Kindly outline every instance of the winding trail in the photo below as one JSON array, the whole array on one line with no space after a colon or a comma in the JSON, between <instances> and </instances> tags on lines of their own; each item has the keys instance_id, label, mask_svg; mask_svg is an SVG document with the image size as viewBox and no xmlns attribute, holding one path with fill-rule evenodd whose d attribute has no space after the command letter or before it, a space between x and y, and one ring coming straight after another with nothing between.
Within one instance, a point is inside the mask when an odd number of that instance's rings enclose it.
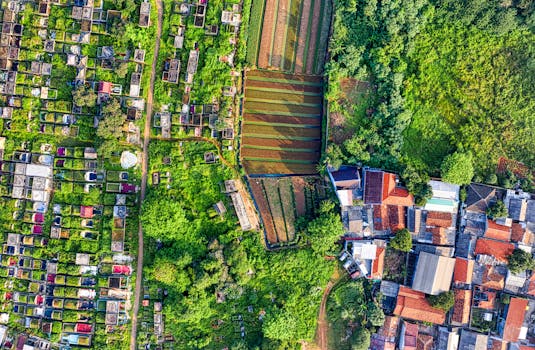
<instances>
[{"instance_id":1,"label":"winding trail","mask_svg":"<svg viewBox=\"0 0 535 350\"><path fill-rule=\"evenodd\" d=\"M154 95L154 88L162 30L163 13L162 0L155 0L157 11L157 27L150 79L150 83L149 90L147 94L147 106L144 130L144 134L142 162L142 169L141 188L139 200L139 209L141 213L142 204L145 198L146 192L148 174L148 149L149 145ZM130 350L137 350L137 337L138 317L139 307L141 300L142 278L144 255L144 242L143 231L141 221L139 221L138 234L138 251L137 258L136 279L132 317L132 325L130 341Z\"/></svg>"},{"instance_id":2,"label":"winding trail","mask_svg":"<svg viewBox=\"0 0 535 350\"><path fill-rule=\"evenodd\" d=\"M332 275L324 291L321 302L317 325L316 334L316 344L320 350L328 350L328 335L329 323L327 319L326 310L326 306L328 298L334 286L336 286L342 277L338 270L335 270Z\"/></svg>"}]
</instances>

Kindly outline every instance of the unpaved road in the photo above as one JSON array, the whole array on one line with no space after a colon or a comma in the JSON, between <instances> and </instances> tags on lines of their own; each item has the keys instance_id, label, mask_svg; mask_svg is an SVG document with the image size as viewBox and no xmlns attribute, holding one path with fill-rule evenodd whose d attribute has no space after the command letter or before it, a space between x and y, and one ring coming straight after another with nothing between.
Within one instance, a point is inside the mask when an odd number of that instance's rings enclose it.
<instances>
[{"instance_id":1,"label":"unpaved road","mask_svg":"<svg viewBox=\"0 0 535 350\"><path fill-rule=\"evenodd\" d=\"M162 29L163 9L161 0L156 0L157 14L157 30L155 40L154 52L151 71L149 90L147 96L147 107L144 131L143 151L142 162L142 173L139 206L140 210L146 194L147 181L148 175L148 150L150 139L150 135L154 94L154 85L155 81ZM137 259L136 280L132 317L132 326L130 342L130 350L137 350L137 337L138 317L139 307L141 300L142 278L144 254L144 250L143 231L141 223L139 221L138 236L138 250Z\"/></svg>"},{"instance_id":2,"label":"unpaved road","mask_svg":"<svg viewBox=\"0 0 535 350\"><path fill-rule=\"evenodd\" d=\"M328 334L329 324L327 319L326 310L326 304L333 287L340 281L343 275L336 269L333 273L325 289L323 294L318 317L318 323L316 331L316 344L320 350L328 350Z\"/></svg>"}]
</instances>

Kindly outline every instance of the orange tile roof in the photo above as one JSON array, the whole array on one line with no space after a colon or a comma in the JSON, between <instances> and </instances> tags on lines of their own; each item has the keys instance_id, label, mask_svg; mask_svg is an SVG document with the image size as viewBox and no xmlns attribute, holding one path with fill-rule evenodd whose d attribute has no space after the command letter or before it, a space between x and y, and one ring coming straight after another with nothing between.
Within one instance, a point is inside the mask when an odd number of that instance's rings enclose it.
<instances>
[{"instance_id":1,"label":"orange tile roof","mask_svg":"<svg viewBox=\"0 0 535 350\"><path fill-rule=\"evenodd\" d=\"M455 301L453 309L452 321L463 325L468 324L469 320L471 305L472 292L469 290L454 289L454 295Z\"/></svg>"},{"instance_id":2,"label":"orange tile roof","mask_svg":"<svg viewBox=\"0 0 535 350\"><path fill-rule=\"evenodd\" d=\"M500 225L495 222L491 220L487 220L487 229L484 235L485 237L494 239L502 241L509 242L511 238L511 230L508 226Z\"/></svg>"},{"instance_id":3,"label":"orange tile roof","mask_svg":"<svg viewBox=\"0 0 535 350\"><path fill-rule=\"evenodd\" d=\"M518 341L518 339L522 325L524 321L525 314L527 305L529 300L513 297L510 301L504 328L503 333L503 341L514 342Z\"/></svg>"},{"instance_id":4,"label":"orange tile roof","mask_svg":"<svg viewBox=\"0 0 535 350\"><path fill-rule=\"evenodd\" d=\"M373 279L382 279L384 267L385 249L386 248L381 247L377 247L376 254L376 258L373 262L372 266L371 277Z\"/></svg>"},{"instance_id":5,"label":"orange tile roof","mask_svg":"<svg viewBox=\"0 0 535 350\"><path fill-rule=\"evenodd\" d=\"M425 322L428 322L436 324L443 324L445 321L445 315L444 311L432 307L425 298L425 294L411 289L404 286L400 286L398 294L397 303L393 313L404 318Z\"/></svg>"},{"instance_id":6,"label":"orange tile roof","mask_svg":"<svg viewBox=\"0 0 535 350\"><path fill-rule=\"evenodd\" d=\"M429 350L432 348L433 344L433 337L429 335L425 334L419 334L417 340L417 350Z\"/></svg>"},{"instance_id":7,"label":"orange tile roof","mask_svg":"<svg viewBox=\"0 0 535 350\"><path fill-rule=\"evenodd\" d=\"M443 227L447 228L452 226L452 215L453 214L444 212L428 211L427 214L426 226L434 226Z\"/></svg>"},{"instance_id":8,"label":"orange tile roof","mask_svg":"<svg viewBox=\"0 0 535 350\"><path fill-rule=\"evenodd\" d=\"M396 186L396 175L391 173L383 172L383 183L382 202L383 204L405 206L412 206L414 203L414 199L412 195L405 188L401 188Z\"/></svg>"},{"instance_id":9,"label":"orange tile roof","mask_svg":"<svg viewBox=\"0 0 535 350\"><path fill-rule=\"evenodd\" d=\"M472 278L474 266L475 261L462 258L456 258L455 264L454 275L453 279L455 283L461 283L472 284Z\"/></svg>"},{"instance_id":10,"label":"orange tile roof","mask_svg":"<svg viewBox=\"0 0 535 350\"><path fill-rule=\"evenodd\" d=\"M532 273L531 278L530 276L529 282L527 294L530 295L535 296L535 273Z\"/></svg>"},{"instance_id":11,"label":"orange tile roof","mask_svg":"<svg viewBox=\"0 0 535 350\"><path fill-rule=\"evenodd\" d=\"M514 249L514 245L509 243L501 242L485 238L479 238L476 243L475 251L474 252L476 255L481 254L493 256L498 260L505 263L508 261L507 257L512 254Z\"/></svg>"},{"instance_id":12,"label":"orange tile roof","mask_svg":"<svg viewBox=\"0 0 535 350\"><path fill-rule=\"evenodd\" d=\"M382 336L387 338L396 337L397 333L398 326L400 321L399 317L395 316L385 316L385 321L383 325L379 330L378 334Z\"/></svg>"},{"instance_id":13,"label":"orange tile roof","mask_svg":"<svg viewBox=\"0 0 535 350\"><path fill-rule=\"evenodd\" d=\"M489 310L493 310L495 306L496 294L496 292L486 291L487 292L483 292L487 295L487 301L480 301L478 307L484 309Z\"/></svg>"},{"instance_id":14,"label":"orange tile roof","mask_svg":"<svg viewBox=\"0 0 535 350\"><path fill-rule=\"evenodd\" d=\"M505 276L499 273L493 266L489 265L490 266L486 266L484 274L482 280L482 286L486 287L486 288L498 290L503 290L503 289L505 285Z\"/></svg>"},{"instance_id":15,"label":"orange tile roof","mask_svg":"<svg viewBox=\"0 0 535 350\"><path fill-rule=\"evenodd\" d=\"M519 347L520 350L534 350L535 348L535 346L521 345Z\"/></svg>"}]
</instances>

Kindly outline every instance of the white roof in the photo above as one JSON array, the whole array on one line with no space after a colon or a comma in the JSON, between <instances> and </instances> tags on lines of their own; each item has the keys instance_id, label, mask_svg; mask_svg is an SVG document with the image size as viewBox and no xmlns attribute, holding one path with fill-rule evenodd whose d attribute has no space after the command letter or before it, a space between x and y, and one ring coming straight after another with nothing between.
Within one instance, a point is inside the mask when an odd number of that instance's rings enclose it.
<instances>
[{"instance_id":1,"label":"white roof","mask_svg":"<svg viewBox=\"0 0 535 350\"><path fill-rule=\"evenodd\" d=\"M343 206L349 206L353 205L353 197L352 190L337 190L337 194L340 201L340 204Z\"/></svg>"},{"instance_id":2,"label":"white roof","mask_svg":"<svg viewBox=\"0 0 535 350\"><path fill-rule=\"evenodd\" d=\"M374 260L376 259L376 255L377 245L370 243L355 242L353 245L353 256L355 259L366 260Z\"/></svg>"},{"instance_id":3,"label":"white roof","mask_svg":"<svg viewBox=\"0 0 535 350\"><path fill-rule=\"evenodd\" d=\"M525 340L527 337L528 328L524 326L522 328L521 326L519 337L520 340Z\"/></svg>"},{"instance_id":4,"label":"white roof","mask_svg":"<svg viewBox=\"0 0 535 350\"><path fill-rule=\"evenodd\" d=\"M50 178L52 177L52 167L50 166L34 164L27 164L26 169L26 175L29 176L43 177Z\"/></svg>"},{"instance_id":5,"label":"white roof","mask_svg":"<svg viewBox=\"0 0 535 350\"><path fill-rule=\"evenodd\" d=\"M460 186L458 185L448 183L440 181L432 180L428 183L432 187L433 193L433 197L438 198L450 199L456 201L460 198L458 196L459 194Z\"/></svg>"},{"instance_id":6,"label":"white roof","mask_svg":"<svg viewBox=\"0 0 535 350\"><path fill-rule=\"evenodd\" d=\"M7 330L7 327L2 325L1 327L0 325L0 344L2 344L5 338Z\"/></svg>"}]
</instances>

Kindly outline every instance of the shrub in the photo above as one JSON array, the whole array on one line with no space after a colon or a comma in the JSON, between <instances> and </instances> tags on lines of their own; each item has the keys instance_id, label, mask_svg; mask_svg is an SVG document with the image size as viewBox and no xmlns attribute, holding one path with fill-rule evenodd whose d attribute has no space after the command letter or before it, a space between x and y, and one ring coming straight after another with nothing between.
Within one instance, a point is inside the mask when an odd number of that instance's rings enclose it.
<instances>
[{"instance_id":1,"label":"shrub","mask_svg":"<svg viewBox=\"0 0 535 350\"><path fill-rule=\"evenodd\" d=\"M393 249L404 252L409 252L412 248L412 238L410 232L406 229L402 229L397 232L394 238L390 241L390 245Z\"/></svg>"},{"instance_id":2,"label":"shrub","mask_svg":"<svg viewBox=\"0 0 535 350\"><path fill-rule=\"evenodd\" d=\"M431 305L432 306L438 309L442 310L446 312L450 310L453 306L455 301L454 298L454 293L451 291L446 291L448 292L443 292L437 295L428 295L427 299Z\"/></svg>"}]
</instances>

